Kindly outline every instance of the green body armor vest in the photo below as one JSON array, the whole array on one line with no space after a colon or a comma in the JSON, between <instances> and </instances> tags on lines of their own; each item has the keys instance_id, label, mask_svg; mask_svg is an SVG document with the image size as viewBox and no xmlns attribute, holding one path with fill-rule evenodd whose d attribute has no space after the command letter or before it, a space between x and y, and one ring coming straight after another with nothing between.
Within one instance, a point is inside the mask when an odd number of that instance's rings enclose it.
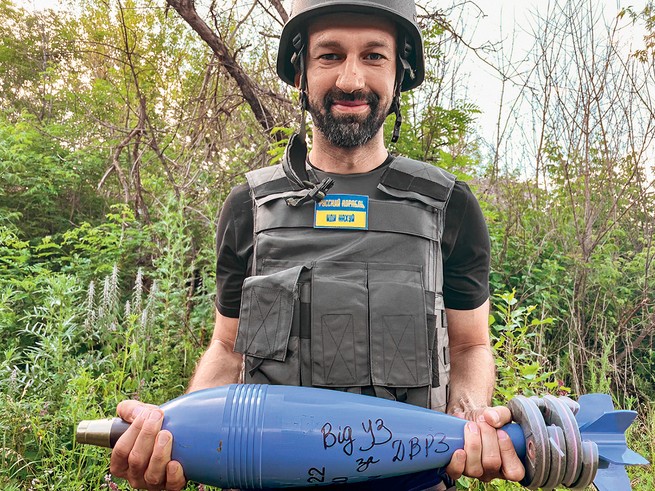
<instances>
[{"instance_id":1,"label":"green body armor vest","mask_svg":"<svg viewBox=\"0 0 655 491\"><path fill-rule=\"evenodd\" d=\"M247 173L254 206L254 250L252 275L244 281L238 332L235 350L245 355L243 382L311 386L365 393L445 411L449 375L449 356L447 326L443 298L443 270L441 248L445 209L455 182L454 176L436 167L404 158L396 158L385 168L361 175L330 175L336 183L320 205L311 201L297 207L287 206L287 199L301 196L305 191L294 188L279 165ZM310 177L319 181L325 174L309 168Z\"/></svg>"}]
</instances>

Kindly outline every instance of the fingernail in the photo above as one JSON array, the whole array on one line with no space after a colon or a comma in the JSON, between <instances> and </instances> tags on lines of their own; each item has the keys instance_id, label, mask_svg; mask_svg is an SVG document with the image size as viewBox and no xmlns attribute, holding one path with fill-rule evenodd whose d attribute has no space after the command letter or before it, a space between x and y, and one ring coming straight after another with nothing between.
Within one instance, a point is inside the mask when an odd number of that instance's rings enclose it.
<instances>
[{"instance_id":1,"label":"fingernail","mask_svg":"<svg viewBox=\"0 0 655 491\"><path fill-rule=\"evenodd\" d=\"M144 408L143 406L138 406L136 407L135 407L132 413L133 420L134 419L135 419L143 412Z\"/></svg>"},{"instance_id":2,"label":"fingernail","mask_svg":"<svg viewBox=\"0 0 655 491\"><path fill-rule=\"evenodd\" d=\"M162 416L162 412L159 410L153 410L150 414L148 419L152 421L156 421L160 420Z\"/></svg>"},{"instance_id":3,"label":"fingernail","mask_svg":"<svg viewBox=\"0 0 655 491\"><path fill-rule=\"evenodd\" d=\"M504 431L502 430L498 430L497 433L498 439L501 440L507 440L509 439L509 435Z\"/></svg>"},{"instance_id":4,"label":"fingernail","mask_svg":"<svg viewBox=\"0 0 655 491\"><path fill-rule=\"evenodd\" d=\"M477 421L482 423L486 422L484 412L477 417Z\"/></svg>"},{"instance_id":5,"label":"fingernail","mask_svg":"<svg viewBox=\"0 0 655 491\"><path fill-rule=\"evenodd\" d=\"M494 424L498 424L500 420L499 414L494 410L492 411L490 411L491 418Z\"/></svg>"},{"instance_id":6,"label":"fingernail","mask_svg":"<svg viewBox=\"0 0 655 491\"><path fill-rule=\"evenodd\" d=\"M167 433L160 433L158 436L158 442L159 446L165 446L170 440L170 435Z\"/></svg>"},{"instance_id":7,"label":"fingernail","mask_svg":"<svg viewBox=\"0 0 655 491\"><path fill-rule=\"evenodd\" d=\"M479 430L478 431L478 426L474 422L470 422L466 424L469 431L470 432L473 434L478 434Z\"/></svg>"}]
</instances>

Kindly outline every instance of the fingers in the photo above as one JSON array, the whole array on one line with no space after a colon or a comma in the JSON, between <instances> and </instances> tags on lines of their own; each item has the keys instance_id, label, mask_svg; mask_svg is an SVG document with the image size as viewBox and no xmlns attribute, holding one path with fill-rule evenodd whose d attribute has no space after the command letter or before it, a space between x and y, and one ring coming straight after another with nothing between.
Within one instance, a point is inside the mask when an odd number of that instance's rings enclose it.
<instances>
[{"instance_id":1,"label":"fingers","mask_svg":"<svg viewBox=\"0 0 655 491\"><path fill-rule=\"evenodd\" d=\"M488 481L502 476L501 471L503 464L503 454L500 447L498 431L483 421L485 417L481 414L478 422L468 422L465 427L465 433L464 448L466 459L463 473L467 476L477 478L482 481ZM508 453L513 451L513 446L510 439L508 442L509 446ZM514 451L514 457L518 459Z\"/></svg>"},{"instance_id":2,"label":"fingers","mask_svg":"<svg viewBox=\"0 0 655 491\"><path fill-rule=\"evenodd\" d=\"M186 479L183 472L182 466L176 461L171 461L167 463L166 472L167 478L166 489L169 491L180 491L186 484Z\"/></svg>"},{"instance_id":3,"label":"fingers","mask_svg":"<svg viewBox=\"0 0 655 491\"><path fill-rule=\"evenodd\" d=\"M484 473L483 460L483 439L480 425L472 421L466 424L465 429L465 438L464 449L466 453L466 463L464 471L465 475L478 478L482 477Z\"/></svg>"},{"instance_id":4,"label":"fingers","mask_svg":"<svg viewBox=\"0 0 655 491\"><path fill-rule=\"evenodd\" d=\"M134 419L140 410L135 414L135 410L138 408L148 408L153 409L157 407L153 405L143 403L139 401L133 400L124 400L119 403L117 407L117 413L120 418L129 423L133 423Z\"/></svg>"},{"instance_id":5,"label":"fingers","mask_svg":"<svg viewBox=\"0 0 655 491\"><path fill-rule=\"evenodd\" d=\"M464 473L467 457L466 452L462 449L457 449L453 454L450 462L446 468L446 473L454 480L459 479Z\"/></svg>"},{"instance_id":6,"label":"fingers","mask_svg":"<svg viewBox=\"0 0 655 491\"><path fill-rule=\"evenodd\" d=\"M131 486L138 489L180 491L186 483L182 467L178 462L171 460L173 438L169 431L161 430L164 413L157 406L144 404L138 401L122 401L117 407L117 412L120 417L131 424L124 434L119 438L112 452L110 464L110 471L113 475L127 479Z\"/></svg>"},{"instance_id":7,"label":"fingers","mask_svg":"<svg viewBox=\"0 0 655 491\"><path fill-rule=\"evenodd\" d=\"M152 453L148 466L144 474L144 478L145 482L152 486L162 486L167 480L167 466L171 459L172 441L172 435L167 431L161 431L156 436Z\"/></svg>"},{"instance_id":8,"label":"fingers","mask_svg":"<svg viewBox=\"0 0 655 491\"><path fill-rule=\"evenodd\" d=\"M525 475L525 470L523 465L516 452L512 442L508 434L502 430L498 430L497 433L500 452L502 463L502 474L506 480L515 481L519 481L523 479Z\"/></svg>"},{"instance_id":9,"label":"fingers","mask_svg":"<svg viewBox=\"0 0 655 491\"><path fill-rule=\"evenodd\" d=\"M139 416L132 426L141 424L140 431L129 454L128 459L127 479L133 487L142 486L145 482L144 475L148 467L155 443L155 439L161 428L161 424L163 419L163 412L158 409L150 410L146 408L143 412L143 417ZM166 479L163 475L155 480L158 485Z\"/></svg>"},{"instance_id":10,"label":"fingers","mask_svg":"<svg viewBox=\"0 0 655 491\"><path fill-rule=\"evenodd\" d=\"M478 426L480 432L482 444L481 459L481 477L487 481L500 476L500 472L502 464L501 455L498 438L497 431L494 427L486 423L484 415L480 415Z\"/></svg>"},{"instance_id":11,"label":"fingers","mask_svg":"<svg viewBox=\"0 0 655 491\"><path fill-rule=\"evenodd\" d=\"M512 442L508 434L500 428L512 421L512 416L508 407L504 406L498 406L493 408L489 408L485 410L482 416L486 426L491 428L494 433L493 437L487 433L487 438L483 437L483 465L486 474L490 472L492 477L499 477L511 481L520 481L525 476L525 470L521 461L517 455Z\"/></svg>"},{"instance_id":12,"label":"fingers","mask_svg":"<svg viewBox=\"0 0 655 491\"><path fill-rule=\"evenodd\" d=\"M117 409L123 419L132 420L132 424L117 442L112 453L110 463L110 472L116 476L126 478L133 488L162 489L166 484L166 467L170 459L172 440L169 432L164 432L163 438L158 438L163 420L163 412L155 407L132 402L121 403ZM149 466L154 455L153 468ZM156 440L160 442L157 446ZM127 413L131 409L131 413Z\"/></svg>"},{"instance_id":13,"label":"fingers","mask_svg":"<svg viewBox=\"0 0 655 491\"><path fill-rule=\"evenodd\" d=\"M508 408L500 406L493 408L488 408L467 412L464 416L470 420L466 425L464 431L464 452L459 454L460 450L454 453L450 463L445 470L451 478L457 479L462 475L477 478L485 482L499 477L512 481L520 481L524 476L525 470L517 455L511 440L506 432L498 429L511 421L511 414Z\"/></svg>"},{"instance_id":14,"label":"fingers","mask_svg":"<svg viewBox=\"0 0 655 491\"><path fill-rule=\"evenodd\" d=\"M460 412L453 413L453 415L462 419L469 419L464 428L464 447L463 451L457 450L453 455L449 464L446 468L447 475L456 480L463 475L471 477L481 477L484 472L482 465L482 457L483 441L479 426L475 421L481 419L483 413L477 410L464 413Z\"/></svg>"},{"instance_id":15,"label":"fingers","mask_svg":"<svg viewBox=\"0 0 655 491\"><path fill-rule=\"evenodd\" d=\"M144 479L149 486L149 489L160 489L164 488L169 491L180 491L186 484L186 480L183 473L182 467L177 461L171 461L172 444L173 440L170 432L164 430L159 433L156 438L154 447L148 468L144 475Z\"/></svg>"},{"instance_id":16,"label":"fingers","mask_svg":"<svg viewBox=\"0 0 655 491\"><path fill-rule=\"evenodd\" d=\"M119 439L116 443L112 452L110 462L110 472L119 477L127 477L127 471L129 467L128 461L133 447L143 425L144 419L148 412L143 404L131 404L124 405L119 414L125 420L132 423L123 435ZM132 409L131 413L126 412L130 409Z\"/></svg>"},{"instance_id":17,"label":"fingers","mask_svg":"<svg viewBox=\"0 0 655 491\"><path fill-rule=\"evenodd\" d=\"M483 418L486 423L494 428L498 429L512 421L512 416L510 411L508 407L504 406L498 406L491 408L486 408L482 413Z\"/></svg>"}]
</instances>

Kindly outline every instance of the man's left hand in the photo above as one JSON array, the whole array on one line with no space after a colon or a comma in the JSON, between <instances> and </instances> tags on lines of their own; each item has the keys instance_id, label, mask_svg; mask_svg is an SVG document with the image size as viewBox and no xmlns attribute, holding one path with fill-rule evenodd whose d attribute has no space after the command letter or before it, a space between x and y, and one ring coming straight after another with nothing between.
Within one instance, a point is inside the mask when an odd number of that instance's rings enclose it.
<instances>
[{"instance_id":1,"label":"man's left hand","mask_svg":"<svg viewBox=\"0 0 655 491\"><path fill-rule=\"evenodd\" d=\"M449 476L455 480L464 475L475 478L485 482L498 478L511 481L520 481L525 476L525 470L521 461L517 455L508 434L499 428L512 421L510 410L503 406L479 409L462 413L454 413L455 416L469 420L464 431L464 449L457 450L453 455L450 463L446 469Z\"/></svg>"}]
</instances>

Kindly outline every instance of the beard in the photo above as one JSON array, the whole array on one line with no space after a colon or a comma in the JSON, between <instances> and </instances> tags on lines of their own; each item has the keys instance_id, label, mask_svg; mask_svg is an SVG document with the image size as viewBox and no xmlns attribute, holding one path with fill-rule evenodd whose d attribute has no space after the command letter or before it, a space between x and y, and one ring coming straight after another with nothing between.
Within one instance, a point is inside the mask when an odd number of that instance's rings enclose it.
<instances>
[{"instance_id":1,"label":"beard","mask_svg":"<svg viewBox=\"0 0 655 491\"><path fill-rule=\"evenodd\" d=\"M380 110L380 97L374 92L349 94L337 89L332 89L325 96L321 102L317 103L309 99L308 108L316 128L330 143L337 147L350 148L361 146L369 142L378 132L384 123L389 109ZM368 104L370 111L366 116L356 115L335 116L331 110L336 101L364 101Z\"/></svg>"}]
</instances>

